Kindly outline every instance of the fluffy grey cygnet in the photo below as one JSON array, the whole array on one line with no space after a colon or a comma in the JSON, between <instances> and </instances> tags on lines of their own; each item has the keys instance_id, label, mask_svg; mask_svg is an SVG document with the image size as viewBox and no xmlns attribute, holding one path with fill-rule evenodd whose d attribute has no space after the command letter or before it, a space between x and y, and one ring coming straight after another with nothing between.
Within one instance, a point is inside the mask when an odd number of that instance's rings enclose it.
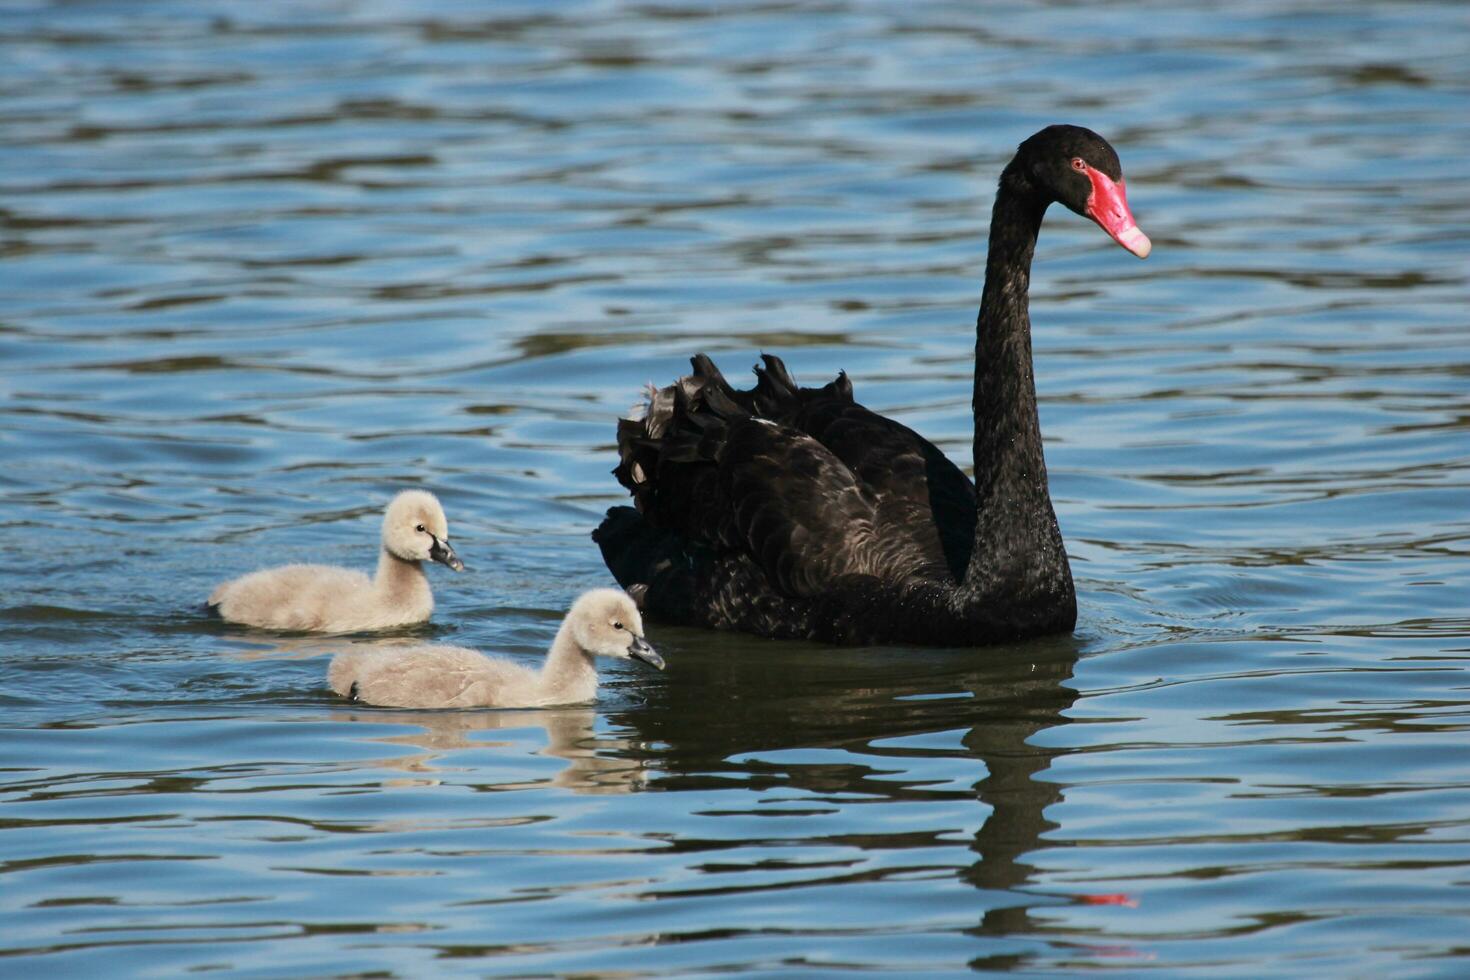
<instances>
[{"instance_id":1,"label":"fluffy grey cygnet","mask_svg":"<svg viewBox=\"0 0 1470 980\"><path fill-rule=\"evenodd\" d=\"M258 571L216 586L207 604L228 622L273 629L324 632L350 632L387 629L424 622L430 617L434 605L431 589L421 563L426 560L439 562L458 572L465 567L449 544L446 516L437 498L424 490L407 490L397 495L387 508L382 530L382 548L376 574L371 578L358 571L333 566L299 564Z\"/></svg>"},{"instance_id":2,"label":"fluffy grey cygnet","mask_svg":"<svg viewBox=\"0 0 1470 980\"><path fill-rule=\"evenodd\" d=\"M618 589L598 589L582 594L571 607L550 648L545 664L539 671L466 648L434 644L338 654L329 666L328 681L335 693L373 705L415 708L484 707L536 707L584 702L595 698L598 684L595 655L640 660L661 670L665 663L644 638L641 615L629 596Z\"/></svg>"}]
</instances>

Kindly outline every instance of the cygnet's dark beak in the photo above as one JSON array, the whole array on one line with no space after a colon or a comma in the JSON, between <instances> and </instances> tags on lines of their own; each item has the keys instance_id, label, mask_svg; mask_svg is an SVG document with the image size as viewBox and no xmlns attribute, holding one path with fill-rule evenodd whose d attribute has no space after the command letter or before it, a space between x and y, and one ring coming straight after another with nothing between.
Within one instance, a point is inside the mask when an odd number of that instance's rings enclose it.
<instances>
[{"instance_id":1,"label":"cygnet's dark beak","mask_svg":"<svg viewBox=\"0 0 1470 980\"><path fill-rule=\"evenodd\" d=\"M665 669L665 662L649 643L643 637L633 636L629 652L630 657L644 662L657 669L661 670Z\"/></svg>"},{"instance_id":2,"label":"cygnet's dark beak","mask_svg":"<svg viewBox=\"0 0 1470 980\"><path fill-rule=\"evenodd\" d=\"M448 542L440 539L436 536L432 536L434 541L429 553L431 560L444 564L454 571L459 572L464 570L465 566Z\"/></svg>"}]
</instances>

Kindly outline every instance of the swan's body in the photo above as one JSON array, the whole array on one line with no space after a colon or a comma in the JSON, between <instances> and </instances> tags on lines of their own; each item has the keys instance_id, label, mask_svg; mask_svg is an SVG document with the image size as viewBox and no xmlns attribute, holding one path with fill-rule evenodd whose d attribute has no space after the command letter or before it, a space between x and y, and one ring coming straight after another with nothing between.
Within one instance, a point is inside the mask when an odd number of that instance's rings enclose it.
<instances>
[{"instance_id":1,"label":"swan's body","mask_svg":"<svg viewBox=\"0 0 1470 980\"><path fill-rule=\"evenodd\" d=\"M974 482L913 430L856 404L845 373L821 389L798 388L778 358L765 356L755 389L737 392L703 354L693 358L694 374L650 395L643 417L620 422L618 480L632 492L636 508L614 508L593 535L615 577L650 611L678 623L829 642L967 646L1070 630L1076 622L1075 590L1048 488L1033 382L1028 299L1030 265L1042 217L1053 200L1091 218L1124 247L1144 258L1151 246L1128 212L1118 157L1104 139L1083 128L1053 125L1025 141L1001 177L992 217L985 286L976 326Z\"/></svg>"},{"instance_id":2,"label":"swan's body","mask_svg":"<svg viewBox=\"0 0 1470 980\"><path fill-rule=\"evenodd\" d=\"M272 629L321 632L348 632L389 629L424 622L430 617L434 606L431 588L421 563L426 560L438 561L459 572L465 567L448 543L447 521L438 500L427 491L411 490L400 493L387 507L382 532L382 547L376 574L371 578L360 572L334 566L299 564L258 571L216 586L207 603L225 621Z\"/></svg>"},{"instance_id":3,"label":"swan's body","mask_svg":"<svg viewBox=\"0 0 1470 980\"><path fill-rule=\"evenodd\" d=\"M640 611L624 592L598 588L579 597L563 621L540 671L457 646L426 644L401 648L337 654L329 667L328 680L335 693L374 705L415 708L486 707L532 707L576 703L594 699L598 685L595 655L639 659L662 670L663 662L644 638Z\"/></svg>"}]
</instances>

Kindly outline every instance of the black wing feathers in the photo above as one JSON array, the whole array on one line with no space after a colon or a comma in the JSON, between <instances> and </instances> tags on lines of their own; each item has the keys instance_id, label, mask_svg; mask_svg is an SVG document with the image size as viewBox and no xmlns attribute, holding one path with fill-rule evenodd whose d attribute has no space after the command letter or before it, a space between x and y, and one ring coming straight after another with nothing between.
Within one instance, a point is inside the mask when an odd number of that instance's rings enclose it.
<instances>
[{"instance_id":1,"label":"black wing feathers","mask_svg":"<svg viewBox=\"0 0 1470 980\"><path fill-rule=\"evenodd\" d=\"M845 372L820 389L800 388L779 358L763 354L753 390L735 390L706 355L692 358L693 373L662 389L649 391L643 418L619 422L617 480L631 491L638 514L616 507L595 536L620 583L645 587L649 606L678 621L738 626L750 618L776 613L794 620L801 617L781 604L817 597L847 575L897 582L917 578L958 582L968 561L974 526L974 492L969 480L932 445L911 431L856 404Z\"/></svg>"},{"instance_id":2,"label":"black wing feathers","mask_svg":"<svg viewBox=\"0 0 1470 980\"><path fill-rule=\"evenodd\" d=\"M849 470L818 442L796 430L749 417L731 426L720 456L721 485L732 517L736 539L783 593L804 597L816 594L844 574L874 566L873 541L874 502L858 485Z\"/></svg>"}]
</instances>

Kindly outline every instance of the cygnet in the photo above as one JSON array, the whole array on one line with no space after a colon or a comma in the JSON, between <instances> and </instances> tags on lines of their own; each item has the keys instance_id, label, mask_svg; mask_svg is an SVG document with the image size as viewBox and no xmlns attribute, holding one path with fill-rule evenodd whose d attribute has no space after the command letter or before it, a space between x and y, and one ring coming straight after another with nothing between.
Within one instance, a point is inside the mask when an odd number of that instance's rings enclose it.
<instances>
[{"instance_id":1,"label":"cygnet","mask_svg":"<svg viewBox=\"0 0 1470 980\"><path fill-rule=\"evenodd\" d=\"M644 638L640 613L628 595L616 589L596 589L580 595L563 621L540 671L466 648L433 644L338 654L329 666L328 681L333 690L344 697L375 705L414 708L487 707L538 707L582 702L594 699L599 681L593 658L597 655L642 661L662 671L665 663Z\"/></svg>"},{"instance_id":2,"label":"cygnet","mask_svg":"<svg viewBox=\"0 0 1470 980\"><path fill-rule=\"evenodd\" d=\"M358 571L332 566L299 563L255 572L217 586L207 603L225 621L272 629L323 632L350 632L388 629L427 621L434 607L431 588L421 564L425 559L441 563L458 572L465 567L448 542L447 520L436 496L424 490L407 490L397 495L388 506L382 528L382 548L376 574L371 578Z\"/></svg>"}]
</instances>

